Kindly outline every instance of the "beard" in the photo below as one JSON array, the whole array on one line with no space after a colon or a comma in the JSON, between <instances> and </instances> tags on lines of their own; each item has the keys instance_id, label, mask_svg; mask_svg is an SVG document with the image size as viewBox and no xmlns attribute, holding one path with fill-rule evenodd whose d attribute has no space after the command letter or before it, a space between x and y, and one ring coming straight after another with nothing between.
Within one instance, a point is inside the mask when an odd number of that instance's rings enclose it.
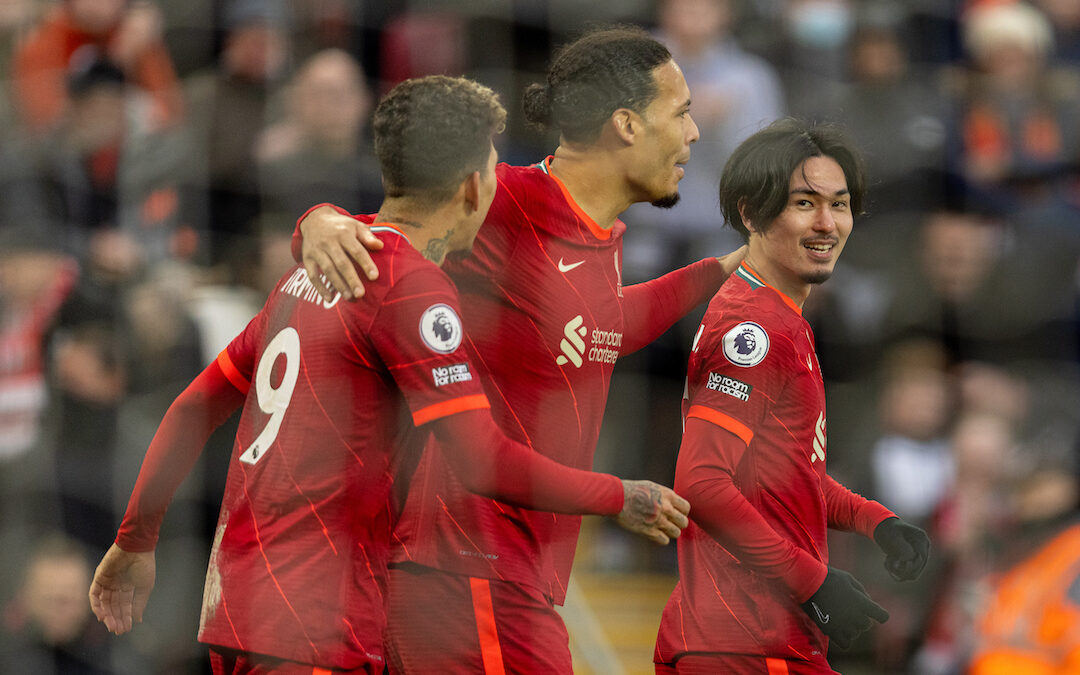
<instances>
[{"instance_id":1,"label":"beard","mask_svg":"<svg viewBox=\"0 0 1080 675\"><path fill-rule=\"evenodd\" d=\"M680 192L675 192L650 202L651 205L658 208L669 209L675 206L680 200Z\"/></svg>"},{"instance_id":2,"label":"beard","mask_svg":"<svg viewBox=\"0 0 1080 675\"><path fill-rule=\"evenodd\" d=\"M821 270L807 273L801 276L801 280L805 283L813 285L818 285L822 284L830 278L834 270L828 269L830 270Z\"/></svg>"}]
</instances>

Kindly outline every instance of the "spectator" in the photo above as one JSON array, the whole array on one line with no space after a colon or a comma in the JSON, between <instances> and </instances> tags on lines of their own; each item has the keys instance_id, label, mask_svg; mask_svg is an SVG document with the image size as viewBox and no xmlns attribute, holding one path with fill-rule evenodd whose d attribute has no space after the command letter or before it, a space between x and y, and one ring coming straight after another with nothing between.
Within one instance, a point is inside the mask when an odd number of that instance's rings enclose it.
<instances>
[{"instance_id":1,"label":"spectator","mask_svg":"<svg viewBox=\"0 0 1080 675\"><path fill-rule=\"evenodd\" d=\"M980 207L981 213L954 203L925 214L915 240L916 256L900 274L891 278L892 298L888 301L884 334L886 340L916 335L940 340L947 350L951 364L974 360L1000 365L1016 359L1064 362L1073 359L1075 340L1067 317L1075 315L1070 298L1059 291L1070 286L1076 263L1075 253L1055 239L1033 233L1021 234L1007 220ZM1023 273L1033 265L1041 271L1036 275ZM972 205L982 197L973 193Z\"/></svg>"},{"instance_id":2,"label":"spectator","mask_svg":"<svg viewBox=\"0 0 1080 675\"><path fill-rule=\"evenodd\" d=\"M873 182L871 213L887 213L902 209L917 208L931 186L928 181L944 168L946 109L937 88L928 84L930 73L913 70L901 22L894 20L862 24L854 34L849 52L850 83L844 86L830 109L817 111L821 116L835 119L846 126L858 144L865 149L868 175Z\"/></svg>"},{"instance_id":3,"label":"spectator","mask_svg":"<svg viewBox=\"0 0 1080 675\"><path fill-rule=\"evenodd\" d=\"M133 98L122 68L107 60L76 58L66 81L70 100L58 125L45 135L11 144L4 152L0 188L3 195L2 208L5 219L49 229L75 256L84 254L94 233L105 228L123 231L149 260L160 260L174 251L177 209L176 173L180 166L180 150L175 130L152 131L135 123L132 113Z\"/></svg>"},{"instance_id":4,"label":"spectator","mask_svg":"<svg viewBox=\"0 0 1080 675\"><path fill-rule=\"evenodd\" d=\"M54 249L42 235L22 228L9 227L0 230L0 422L0 464L14 460L28 453L40 440L40 415L46 403L44 340L62 303L71 290L77 276L77 267L73 259ZM14 486L4 485L5 492ZM5 511L5 520L11 515Z\"/></svg>"},{"instance_id":5,"label":"spectator","mask_svg":"<svg viewBox=\"0 0 1080 675\"><path fill-rule=\"evenodd\" d=\"M16 552L21 550L26 538L43 516L39 498L51 490L46 470L49 446L46 413L49 397L46 375L46 337L55 322L60 307L70 293L78 275L76 261L56 249L43 234L20 226L0 227L0 565L5 569L17 569ZM0 597L7 597L16 581L12 575L4 575L0 583Z\"/></svg>"},{"instance_id":6,"label":"spectator","mask_svg":"<svg viewBox=\"0 0 1080 675\"><path fill-rule=\"evenodd\" d=\"M32 133L44 132L61 120L68 100L65 79L75 61L90 58L106 58L119 65L129 80L151 95L151 103L145 122L154 128L179 122L183 113L182 98L171 60L162 40L159 11L150 3L143 1L129 3L124 0L62 0L44 18L38 27L17 49L14 68L16 103L23 125Z\"/></svg>"},{"instance_id":7,"label":"spectator","mask_svg":"<svg viewBox=\"0 0 1080 675\"><path fill-rule=\"evenodd\" d=\"M205 224L209 232L208 251L210 263L235 280L249 279L257 264L256 228L261 211L255 153L257 141L267 123L270 104L285 68L288 51L285 12L280 0L232 0L225 7L225 42L218 63L208 71L194 74L185 81L185 88L192 113L190 130L194 147L191 202L186 216L194 223Z\"/></svg>"},{"instance_id":8,"label":"spectator","mask_svg":"<svg viewBox=\"0 0 1080 675\"><path fill-rule=\"evenodd\" d=\"M924 643L914 659L917 672L931 674L960 672L970 655L974 639L974 603L969 600L986 593L991 575L1000 571L1000 553L1015 527L1008 505L1010 473L1016 459L1015 430L1008 421L983 412L972 412L961 416L950 435L951 447L956 463L956 481L948 501L942 505L935 528L937 549L944 563L930 609L930 618L924 634Z\"/></svg>"},{"instance_id":9,"label":"spectator","mask_svg":"<svg viewBox=\"0 0 1080 675\"><path fill-rule=\"evenodd\" d=\"M1047 16L1025 2L978 4L964 17L962 26L964 45L970 60L958 83L958 120L951 136L959 140L951 160L957 171L972 183L994 191L1001 207L1020 207L1033 198L1028 192L1060 191L1063 167L1077 159L1080 148L1080 98L1075 77L1052 68L1053 31Z\"/></svg>"},{"instance_id":10,"label":"spectator","mask_svg":"<svg viewBox=\"0 0 1080 675\"><path fill-rule=\"evenodd\" d=\"M358 62L346 52L338 49L320 51L306 61L287 89L285 119L267 129L259 141L259 164L263 188L263 209L281 231L290 232L297 214L304 212L312 203L329 202L337 204L353 213L373 211L382 200L382 187L378 167L371 144L366 134L372 107L372 96Z\"/></svg>"},{"instance_id":11,"label":"spectator","mask_svg":"<svg viewBox=\"0 0 1080 675\"><path fill-rule=\"evenodd\" d=\"M111 672L106 630L92 620L85 592L91 579L92 569L85 553L77 543L61 535L51 535L43 538L34 545L26 562L18 594L4 609L3 638L0 647L0 667L4 672L40 675L104 675Z\"/></svg>"},{"instance_id":12,"label":"spectator","mask_svg":"<svg viewBox=\"0 0 1080 675\"><path fill-rule=\"evenodd\" d=\"M932 343L914 343L893 348L892 365L886 369L884 389L879 399L879 415L882 434L871 450L874 479L873 497L892 506L898 515L924 526L933 514L953 483L954 467L946 436L950 413L953 409L950 382L946 371L943 351Z\"/></svg>"},{"instance_id":13,"label":"spectator","mask_svg":"<svg viewBox=\"0 0 1080 675\"><path fill-rule=\"evenodd\" d=\"M716 229L718 217L716 186L723 167L734 148L749 135L784 114L784 103L780 80L774 68L765 60L743 49L735 36L738 15L733 0L664 0L659 3L657 39L667 46L681 67L693 94L692 113L701 133L701 146L692 153L679 189L684 197L676 208L660 212L646 204L635 205L627 211L626 218L639 231L632 248L628 241L628 269L635 267L639 278L649 278L718 250L729 250L742 245L734 234Z\"/></svg>"},{"instance_id":14,"label":"spectator","mask_svg":"<svg viewBox=\"0 0 1080 675\"><path fill-rule=\"evenodd\" d=\"M824 106L831 108L841 85L846 76L846 53L856 25L857 7L854 0L785 0L781 5L777 28L773 32L773 41L769 59L781 72L789 113L809 117Z\"/></svg>"}]
</instances>

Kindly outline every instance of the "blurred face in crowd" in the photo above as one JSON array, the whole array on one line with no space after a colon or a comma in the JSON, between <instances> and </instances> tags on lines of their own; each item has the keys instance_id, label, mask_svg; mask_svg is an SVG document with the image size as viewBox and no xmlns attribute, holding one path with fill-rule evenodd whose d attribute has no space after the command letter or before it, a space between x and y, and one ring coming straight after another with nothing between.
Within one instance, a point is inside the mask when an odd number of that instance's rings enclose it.
<instances>
[{"instance_id":1,"label":"blurred face in crowd","mask_svg":"<svg viewBox=\"0 0 1080 675\"><path fill-rule=\"evenodd\" d=\"M679 45L680 49L694 53L708 46L710 42L718 36L726 34L731 20L731 0L666 0L661 3L658 16L661 28Z\"/></svg>"},{"instance_id":2,"label":"blurred face in crowd","mask_svg":"<svg viewBox=\"0 0 1080 675\"><path fill-rule=\"evenodd\" d=\"M75 25L88 33L99 35L106 33L117 26L127 6L127 0L67 0L68 11Z\"/></svg>"},{"instance_id":3,"label":"blurred face in crowd","mask_svg":"<svg viewBox=\"0 0 1080 675\"><path fill-rule=\"evenodd\" d=\"M50 644L66 644L77 638L85 626L90 614L85 592L91 581L88 565L82 560L72 557L42 558L35 562L28 571L22 593L22 597L29 620L39 629L46 642Z\"/></svg>"},{"instance_id":4,"label":"blurred face in crowd","mask_svg":"<svg viewBox=\"0 0 1080 675\"><path fill-rule=\"evenodd\" d=\"M805 300L810 285L823 283L830 277L853 226L853 216L847 182L840 164L830 157L818 156L809 158L794 170L790 178L787 205L763 233L748 223L750 231L748 262L772 284L798 302Z\"/></svg>"},{"instance_id":5,"label":"blurred face in crowd","mask_svg":"<svg viewBox=\"0 0 1080 675\"><path fill-rule=\"evenodd\" d=\"M71 100L70 105L71 122L68 126L69 138L73 147L82 152L91 152L118 144L122 141L125 130L125 111L126 103L124 87L120 85L105 84L94 87Z\"/></svg>"},{"instance_id":6,"label":"blurred face in crowd","mask_svg":"<svg viewBox=\"0 0 1080 675\"><path fill-rule=\"evenodd\" d=\"M231 74L255 81L264 81L274 79L285 64L287 45L285 37L281 31L266 23L254 22L234 28L230 31L224 56L225 69Z\"/></svg>"},{"instance_id":7,"label":"blurred face in crowd","mask_svg":"<svg viewBox=\"0 0 1080 675\"><path fill-rule=\"evenodd\" d=\"M991 271L997 258L1000 232L997 226L970 214L950 212L939 212L928 217L924 223L922 234L922 259L925 272L930 283L939 296L948 301L963 302L975 293Z\"/></svg>"},{"instance_id":8,"label":"blurred face in crowd","mask_svg":"<svg viewBox=\"0 0 1080 675\"><path fill-rule=\"evenodd\" d=\"M639 199L661 207L671 207L679 200L678 184L684 174L684 167L690 157L690 145L698 140L699 131L690 114L690 92L681 70L674 61L669 61L654 69L653 73L657 86L657 95L640 117L643 124L644 133L638 146L636 158L630 170L630 181L644 195Z\"/></svg>"},{"instance_id":9,"label":"blurred face in crowd","mask_svg":"<svg viewBox=\"0 0 1080 675\"><path fill-rule=\"evenodd\" d=\"M310 140L326 147L349 146L341 150L351 150L371 109L371 97L358 66L352 58L344 52L333 50L313 57L298 79L293 99L295 113Z\"/></svg>"},{"instance_id":10,"label":"blurred face in crowd","mask_svg":"<svg viewBox=\"0 0 1080 675\"><path fill-rule=\"evenodd\" d=\"M888 385L881 400L881 415L883 424L888 431L919 441L928 441L937 437L945 428L949 406L949 384L946 376L942 371L931 368L916 367L895 377Z\"/></svg>"},{"instance_id":11,"label":"blurred face in crowd","mask_svg":"<svg viewBox=\"0 0 1080 675\"><path fill-rule=\"evenodd\" d=\"M904 75L907 67L907 59L902 46L894 33L886 30L871 30L857 34L852 50L851 63L852 70L857 79L864 82L878 82L891 83Z\"/></svg>"}]
</instances>

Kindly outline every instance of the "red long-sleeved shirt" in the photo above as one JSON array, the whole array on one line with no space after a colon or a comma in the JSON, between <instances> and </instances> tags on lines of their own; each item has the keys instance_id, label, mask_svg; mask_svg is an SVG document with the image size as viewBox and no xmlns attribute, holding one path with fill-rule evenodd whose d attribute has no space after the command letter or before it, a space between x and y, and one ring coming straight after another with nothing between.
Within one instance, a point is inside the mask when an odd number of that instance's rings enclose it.
<instances>
[{"instance_id":1,"label":"red long-sleeved shirt","mask_svg":"<svg viewBox=\"0 0 1080 675\"><path fill-rule=\"evenodd\" d=\"M493 204L469 255L450 257L443 266L461 291L469 355L482 374L496 423L511 436L560 463L579 468L591 468L616 358L649 344L693 308L706 301L724 281L722 265L713 257L646 283L622 287L622 237L626 226L617 220L611 229L601 229L577 204L562 183L548 172L548 161L531 167L497 166L498 186ZM454 475L443 469L444 459L437 448L425 455L416 472L395 537L400 543L393 557L464 575L506 580L531 586L562 603L577 544L581 518L520 509L469 493ZM299 259L301 239L298 225L292 250Z\"/></svg>"},{"instance_id":2,"label":"red long-sleeved shirt","mask_svg":"<svg viewBox=\"0 0 1080 675\"><path fill-rule=\"evenodd\" d=\"M239 406L243 407L207 578L199 639L207 643L337 669L383 664L381 637L385 623L386 568L399 507L394 490L432 435L441 441L447 464L467 487L523 506L575 513L618 514L624 501L621 481L613 476L579 471L562 466L503 436L491 421L488 401L462 343L459 301L453 285L440 269L422 258L397 229L381 225L373 229L386 245L375 257L384 273L360 302L321 301L300 266L281 278L263 309L169 409L149 449L116 542L125 551L152 549L168 502L198 456L210 433Z\"/></svg>"},{"instance_id":3,"label":"red long-sleeved shirt","mask_svg":"<svg viewBox=\"0 0 1080 675\"><path fill-rule=\"evenodd\" d=\"M855 531L871 537L876 525L893 514L881 505L850 492L826 474L826 421L824 385L810 328L795 303L765 283L744 263L710 304L694 342L688 367L687 397L684 401L685 429L677 463L675 489L691 502L691 524L678 541L680 580L663 612L654 659L669 664L685 653L730 653L824 662L828 639L799 608L823 583L828 565L827 528Z\"/></svg>"}]
</instances>

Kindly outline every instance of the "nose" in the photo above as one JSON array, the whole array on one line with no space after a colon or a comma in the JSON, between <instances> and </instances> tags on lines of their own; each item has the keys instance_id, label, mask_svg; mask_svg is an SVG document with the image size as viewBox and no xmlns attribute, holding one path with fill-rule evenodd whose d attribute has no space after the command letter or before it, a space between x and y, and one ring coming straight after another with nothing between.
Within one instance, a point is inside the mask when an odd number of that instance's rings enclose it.
<instances>
[{"instance_id":1,"label":"nose","mask_svg":"<svg viewBox=\"0 0 1080 675\"><path fill-rule=\"evenodd\" d=\"M814 230L821 232L832 232L836 227L836 222L830 204L824 204L818 208L817 213L814 223Z\"/></svg>"},{"instance_id":2,"label":"nose","mask_svg":"<svg viewBox=\"0 0 1080 675\"><path fill-rule=\"evenodd\" d=\"M687 118L689 122L689 127L688 131L687 144L691 144L695 142L699 139L699 129L692 117L688 112Z\"/></svg>"}]
</instances>

